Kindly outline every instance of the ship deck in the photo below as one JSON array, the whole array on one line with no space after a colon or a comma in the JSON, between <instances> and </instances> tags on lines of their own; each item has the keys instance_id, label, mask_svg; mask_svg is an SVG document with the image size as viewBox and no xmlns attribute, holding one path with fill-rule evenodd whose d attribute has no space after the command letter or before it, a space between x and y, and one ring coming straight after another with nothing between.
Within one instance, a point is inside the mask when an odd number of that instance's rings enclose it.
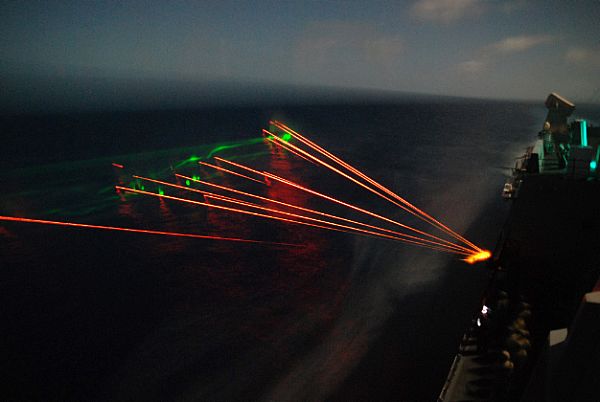
<instances>
[{"instance_id":1,"label":"ship deck","mask_svg":"<svg viewBox=\"0 0 600 402\"><path fill-rule=\"evenodd\" d=\"M518 197L514 201L491 265L497 271L481 302L493 313L488 315L479 313L466 333L439 400L447 401L464 400L478 400L495 401L516 400L535 385L530 382L534 368L538 365L551 330L569 326L585 293L592 290L600 274L600 209L597 204L600 197L600 181L575 177L557 169L549 170L539 174L530 174L523 177ZM512 341L515 346L511 351L506 345ZM505 358L509 351L513 360Z\"/></svg>"}]
</instances>

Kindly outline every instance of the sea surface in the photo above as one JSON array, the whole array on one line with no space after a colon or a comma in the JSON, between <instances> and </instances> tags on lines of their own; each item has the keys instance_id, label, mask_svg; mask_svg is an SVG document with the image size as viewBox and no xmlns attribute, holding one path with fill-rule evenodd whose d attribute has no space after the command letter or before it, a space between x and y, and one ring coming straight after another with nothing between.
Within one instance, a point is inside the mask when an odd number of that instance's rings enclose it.
<instances>
[{"instance_id":1,"label":"sea surface","mask_svg":"<svg viewBox=\"0 0 600 402\"><path fill-rule=\"evenodd\" d=\"M204 201L199 194L133 179L133 174L176 183L175 171L287 202L377 224L381 222L278 183L260 184L197 165L218 156L274 173L356 205L409 224L420 224L401 210L332 173L264 141L260 131L275 117L371 176L482 247L493 249L510 205L499 197L505 178L526 146L534 141L546 114L542 104L437 98L397 101L164 111L1 116L0 215L166 231L236 237L298 245L250 244L0 221L0 300L2 320L2 394L5 400L267 401L362 401L366 400L431 401L439 394L463 332L477 306L490 274L481 266L464 264L457 256L388 240L267 220L168 199L115 191L115 184ZM437 234L433 228L421 224L422 229Z\"/></svg>"}]
</instances>

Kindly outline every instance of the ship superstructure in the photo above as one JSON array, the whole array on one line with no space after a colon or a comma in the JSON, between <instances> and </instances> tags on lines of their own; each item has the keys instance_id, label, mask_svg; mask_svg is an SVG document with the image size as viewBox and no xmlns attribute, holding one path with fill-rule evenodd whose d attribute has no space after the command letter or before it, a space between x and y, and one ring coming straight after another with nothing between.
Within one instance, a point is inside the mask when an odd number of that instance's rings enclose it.
<instances>
[{"instance_id":1,"label":"ship superstructure","mask_svg":"<svg viewBox=\"0 0 600 402\"><path fill-rule=\"evenodd\" d=\"M546 100L548 115L536 141L517 162L511 177L504 186L503 197L511 200L513 204L490 263L491 279L462 341L438 401L568 401L599 400L597 385L600 375L600 187L598 163L600 151L600 129L592 126L584 119L569 120L576 105L555 93L551 93Z\"/></svg>"}]
</instances>

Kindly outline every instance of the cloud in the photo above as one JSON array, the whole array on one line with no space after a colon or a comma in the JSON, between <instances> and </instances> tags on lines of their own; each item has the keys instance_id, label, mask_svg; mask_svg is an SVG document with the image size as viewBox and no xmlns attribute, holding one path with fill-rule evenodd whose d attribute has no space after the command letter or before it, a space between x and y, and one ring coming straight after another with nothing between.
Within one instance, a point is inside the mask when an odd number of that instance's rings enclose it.
<instances>
[{"instance_id":1,"label":"cloud","mask_svg":"<svg viewBox=\"0 0 600 402\"><path fill-rule=\"evenodd\" d=\"M410 8L410 14L414 19L428 21L450 23L468 17L479 16L484 10L483 3L479 0L419 0Z\"/></svg>"},{"instance_id":2,"label":"cloud","mask_svg":"<svg viewBox=\"0 0 600 402\"><path fill-rule=\"evenodd\" d=\"M363 48L367 57L379 63L387 64L392 62L400 56L404 49L404 43L402 39L396 36L387 37L377 37L364 40Z\"/></svg>"},{"instance_id":3,"label":"cloud","mask_svg":"<svg viewBox=\"0 0 600 402\"><path fill-rule=\"evenodd\" d=\"M511 0L507 1L501 2L498 5L498 10L506 14L510 14L516 11L520 11L526 7L528 2L525 0Z\"/></svg>"},{"instance_id":4,"label":"cloud","mask_svg":"<svg viewBox=\"0 0 600 402\"><path fill-rule=\"evenodd\" d=\"M293 53L294 71L296 78L302 82L329 82L334 85L370 86L371 83L381 82L381 78L388 78L396 73L396 67L401 60L405 49L404 41L400 36L386 34L378 31L374 25L366 24L335 21L322 21L308 25L296 42Z\"/></svg>"},{"instance_id":5,"label":"cloud","mask_svg":"<svg viewBox=\"0 0 600 402\"><path fill-rule=\"evenodd\" d=\"M459 63L458 67L459 71L466 73L479 73L483 71L486 67L486 62L479 60L471 60L460 63Z\"/></svg>"},{"instance_id":6,"label":"cloud","mask_svg":"<svg viewBox=\"0 0 600 402\"><path fill-rule=\"evenodd\" d=\"M548 35L522 35L520 36L508 37L492 44L488 46L488 51L492 53L501 53L506 54L519 52L527 50L542 44L549 43L552 39L552 37Z\"/></svg>"},{"instance_id":7,"label":"cloud","mask_svg":"<svg viewBox=\"0 0 600 402\"><path fill-rule=\"evenodd\" d=\"M410 16L415 20L435 22L447 24L463 19L468 18L478 17L485 13L493 13L510 14L521 11L526 8L528 4L528 0L498 0L494 1L484 0L417 0L410 9Z\"/></svg>"},{"instance_id":8,"label":"cloud","mask_svg":"<svg viewBox=\"0 0 600 402\"><path fill-rule=\"evenodd\" d=\"M470 60L459 63L457 66L458 71L470 74L481 73L500 58L511 54L523 52L544 44L550 43L554 38L549 35L521 35L519 36L507 37L498 41L485 46L479 49L476 57Z\"/></svg>"},{"instance_id":9,"label":"cloud","mask_svg":"<svg viewBox=\"0 0 600 402\"><path fill-rule=\"evenodd\" d=\"M600 48L591 49L589 48L577 47L575 48L570 48L565 55L565 60L572 64L581 65L591 67L600 67Z\"/></svg>"}]
</instances>

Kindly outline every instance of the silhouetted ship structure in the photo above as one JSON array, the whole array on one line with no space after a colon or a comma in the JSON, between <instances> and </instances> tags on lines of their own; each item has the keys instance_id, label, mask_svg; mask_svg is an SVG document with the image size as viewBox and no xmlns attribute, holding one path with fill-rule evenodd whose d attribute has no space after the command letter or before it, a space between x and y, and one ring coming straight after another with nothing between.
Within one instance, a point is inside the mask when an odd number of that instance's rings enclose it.
<instances>
[{"instance_id":1,"label":"silhouetted ship structure","mask_svg":"<svg viewBox=\"0 0 600 402\"><path fill-rule=\"evenodd\" d=\"M511 178L505 184L502 196L512 201L511 210L489 265L492 270L491 279L471 324L463 338L438 401L600 401L600 199L600 177L598 165L600 154L600 127L591 127L586 120L568 121L576 106L556 93L551 93L546 100L548 115L536 142L518 159Z\"/></svg>"}]
</instances>

